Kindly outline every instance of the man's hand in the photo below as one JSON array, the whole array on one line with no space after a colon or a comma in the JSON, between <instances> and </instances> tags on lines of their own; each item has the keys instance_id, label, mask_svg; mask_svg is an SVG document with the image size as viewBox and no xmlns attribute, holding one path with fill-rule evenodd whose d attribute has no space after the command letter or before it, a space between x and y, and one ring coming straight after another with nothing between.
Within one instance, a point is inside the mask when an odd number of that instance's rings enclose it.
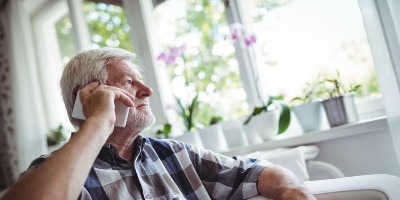
<instances>
[{"instance_id":1,"label":"man's hand","mask_svg":"<svg viewBox=\"0 0 400 200\"><path fill-rule=\"evenodd\" d=\"M132 108L135 97L131 94L123 89L111 86L105 85L99 85L98 80L89 84L80 90L80 99L82 103L83 111L86 119L93 118L99 118L105 120L109 124L111 129L113 129L116 118L115 111L115 100L121 101L125 105Z\"/></svg>"},{"instance_id":2,"label":"man's hand","mask_svg":"<svg viewBox=\"0 0 400 200\"><path fill-rule=\"evenodd\" d=\"M304 183L300 182L294 174L288 170L282 167L275 165L268 165L263 171L260 175L258 182L258 190L261 195L275 200L286 199L293 200L291 199L300 200L315 200L315 198L309 190Z\"/></svg>"}]
</instances>

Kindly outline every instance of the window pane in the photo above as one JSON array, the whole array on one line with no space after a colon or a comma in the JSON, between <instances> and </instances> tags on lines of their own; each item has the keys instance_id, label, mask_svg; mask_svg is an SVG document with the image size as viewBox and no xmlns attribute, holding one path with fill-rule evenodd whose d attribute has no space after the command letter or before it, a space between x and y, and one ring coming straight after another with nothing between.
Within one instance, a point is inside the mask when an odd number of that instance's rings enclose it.
<instances>
[{"instance_id":1,"label":"window pane","mask_svg":"<svg viewBox=\"0 0 400 200\"><path fill-rule=\"evenodd\" d=\"M318 76L322 78L334 76L338 71L345 84L362 84L361 88L357 92L358 97L374 96L379 95L378 86L371 54L359 8L356 0L247 0L248 12L251 16L253 33L256 33L257 40L255 44L256 56L260 73L260 77L264 92L268 95L275 95L284 94L287 100L297 96L301 96L306 83L313 82Z\"/></svg>"},{"instance_id":2,"label":"window pane","mask_svg":"<svg viewBox=\"0 0 400 200\"><path fill-rule=\"evenodd\" d=\"M55 22L54 26L58 43L59 57L61 60L57 62L60 63L60 66L54 66L59 68L58 70L54 70L58 73L52 74L52 76L56 77L57 82L53 83L47 83L50 84L54 84L58 85L61 78L63 68L72 57L77 53L77 49L75 45L71 21L68 13L62 17ZM51 91L55 94L52 98L53 98L53 105L52 110L56 110L57 115L61 121L60 123L68 130L72 130L74 129L72 125L69 120L66 109L61 96L61 91L59 87L56 87L55 91ZM51 70L47 70L48 74ZM52 57L51 60L56 58ZM50 91L46 92L50 94ZM51 61L48 62L51 63ZM69 137L69 135L66 136Z\"/></svg>"},{"instance_id":3,"label":"window pane","mask_svg":"<svg viewBox=\"0 0 400 200\"><path fill-rule=\"evenodd\" d=\"M92 44L94 48L103 47L117 47L131 51L133 51L132 41L130 34L130 27L128 24L124 9L122 8L122 4L120 0L115 0L111 2L114 4L98 3L87 1L83 1L83 8L86 16L86 20L88 24L89 28L90 37ZM101 2L100 0L95 2Z\"/></svg>"},{"instance_id":4,"label":"window pane","mask_svg":"<svg viewBox=\"0 0 400 200\"><path fill-rule=\"evenodd\" d=\"M67 64L68 61L76 54L76 50L72 29L72 24L68 14L66 15L56 22L55 26L58 40L60 54L61 56L63 65Z\"/></svg>"},{"instance_id":5,"label":"window pane","mask_svg":"<svg viewBox=\"0 0 400 200\"><path fill-rule=\"evenodd\" d=\"M153 14L155 20L156 50L158 57L158 66L160 71L167 71L168 77L172 89L172 93L184 102L183 104L188 105L190 101L195 95L197 90L199 96L200 106L197 121L207 126L212 115L218 115L223 116L225 120L247 114L248 106L246 102L246 96L239 75L238 61L235 58L235 51L233 43L228 39L230 31L224 12L225 8L222 0L215 0L211 1L207 0L200 1L190 0L169 0L155 7ZM175 121L176 111L172 109L168 109L168 116L171 122ZM168 101L169 108L175 104L175 99L171 97Z\"/></svg>"}]
</instances>

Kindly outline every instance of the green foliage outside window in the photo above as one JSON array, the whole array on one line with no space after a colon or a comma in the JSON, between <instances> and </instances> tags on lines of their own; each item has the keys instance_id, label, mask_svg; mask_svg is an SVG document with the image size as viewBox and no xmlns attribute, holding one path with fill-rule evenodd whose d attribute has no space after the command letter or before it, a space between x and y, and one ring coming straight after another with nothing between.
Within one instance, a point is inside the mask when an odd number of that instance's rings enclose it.
<instances>
[{"instance_id":1,"label":"green foliage outside window","mask_svg":"<svg viewBox=\"0 0 400 200\"><path fill-rule=\"evenodd\" d=\"M223 1L195 0L187 0L185 9L187 14L179 18L174 22L177 32L174 34L177 40L184 38L189 34L194 34L199 37L200 42L199 46L193 47L187 47L177 62L168 66L169 74L171 80L184 78L186 87L195 89L194 93L199 93L208 94L212 93L220 96L224 96L225 92L242 89L241 81L237 67L231 67L232 63L237 64L234 52L227 54L221 55L213 53L213 49L219 43L228 41L225 34L229 27L225 14ZM196 116L196 121L201 124L208 125L210 118L214 115L219 115L223 114L228 119L244 115L248 112L243 108L244 100L233 106L228 113L213 113L219 105L214 102L208 103L201 102L198 112ZM176 68L183 68L183 71L177 71Z\"/></svg>"},{"instance_id":2,"label":"green foliage outside window","mask_svg":"<svg viewBox=\"0 0 400 200\"><path fill-rule=\"evenodd\" d=\"M133 51L132 41L130 35L130 28L127 21L124 9L119 6L113 5L112 4L96 3L84 1L83 4L83 9L85 13L86 19L88 25L92 43L100 47L116 47L128 50Z\"/></svg>"}]
</instances>

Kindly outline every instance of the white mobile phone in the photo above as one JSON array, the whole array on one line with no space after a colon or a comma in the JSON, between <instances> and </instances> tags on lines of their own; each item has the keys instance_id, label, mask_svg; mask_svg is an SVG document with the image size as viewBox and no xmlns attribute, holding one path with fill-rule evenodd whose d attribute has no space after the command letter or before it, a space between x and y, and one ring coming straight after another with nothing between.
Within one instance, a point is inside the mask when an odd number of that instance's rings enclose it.
<instances>
[{"instance_id":1,"label":"white mobile phone","mask_svg":"<svg viewBox=\"0 0 400 200\"><path fill-rule=\"evenodd\" d=\"M115 105L116 119L115 126L121 127L125 127L126 125L127 119L129 112L129 107L126 106L121 102L117 100L115 101ZM80 99L80 91L78 91L73 109L72 116L73 118L85 120L86 118L83 113L83 110L82 105Z\"/></svg>"}]
</instances>

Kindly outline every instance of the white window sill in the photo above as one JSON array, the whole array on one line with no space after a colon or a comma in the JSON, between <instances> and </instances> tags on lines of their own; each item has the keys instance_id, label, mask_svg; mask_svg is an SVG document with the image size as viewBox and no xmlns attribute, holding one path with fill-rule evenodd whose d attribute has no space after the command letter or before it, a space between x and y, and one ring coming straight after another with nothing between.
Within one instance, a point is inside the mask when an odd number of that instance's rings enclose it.
<instances>
[{"instance_id":1,"label":"white window sill","mask_svg":"<svg viewBox=\"0 0 400 200\"><path fill-rule=\"evenodd\" d=\"M309 144L341 138L364 134L385 129L388 128L388 124L386 116L363 120L354 123L345 125L332 128L326 130L311 132L304 134L298 134L294 136L290 136L294 134L292 134L285 136L285 134L277 137L276 139L267 141L263 143L257 144L253 144L248 146L231 148L228 152L220 152L225 155L230 156L238 155L260 150L264 150L276 148L289 147Z\"/></svg>"}]
</instances>

